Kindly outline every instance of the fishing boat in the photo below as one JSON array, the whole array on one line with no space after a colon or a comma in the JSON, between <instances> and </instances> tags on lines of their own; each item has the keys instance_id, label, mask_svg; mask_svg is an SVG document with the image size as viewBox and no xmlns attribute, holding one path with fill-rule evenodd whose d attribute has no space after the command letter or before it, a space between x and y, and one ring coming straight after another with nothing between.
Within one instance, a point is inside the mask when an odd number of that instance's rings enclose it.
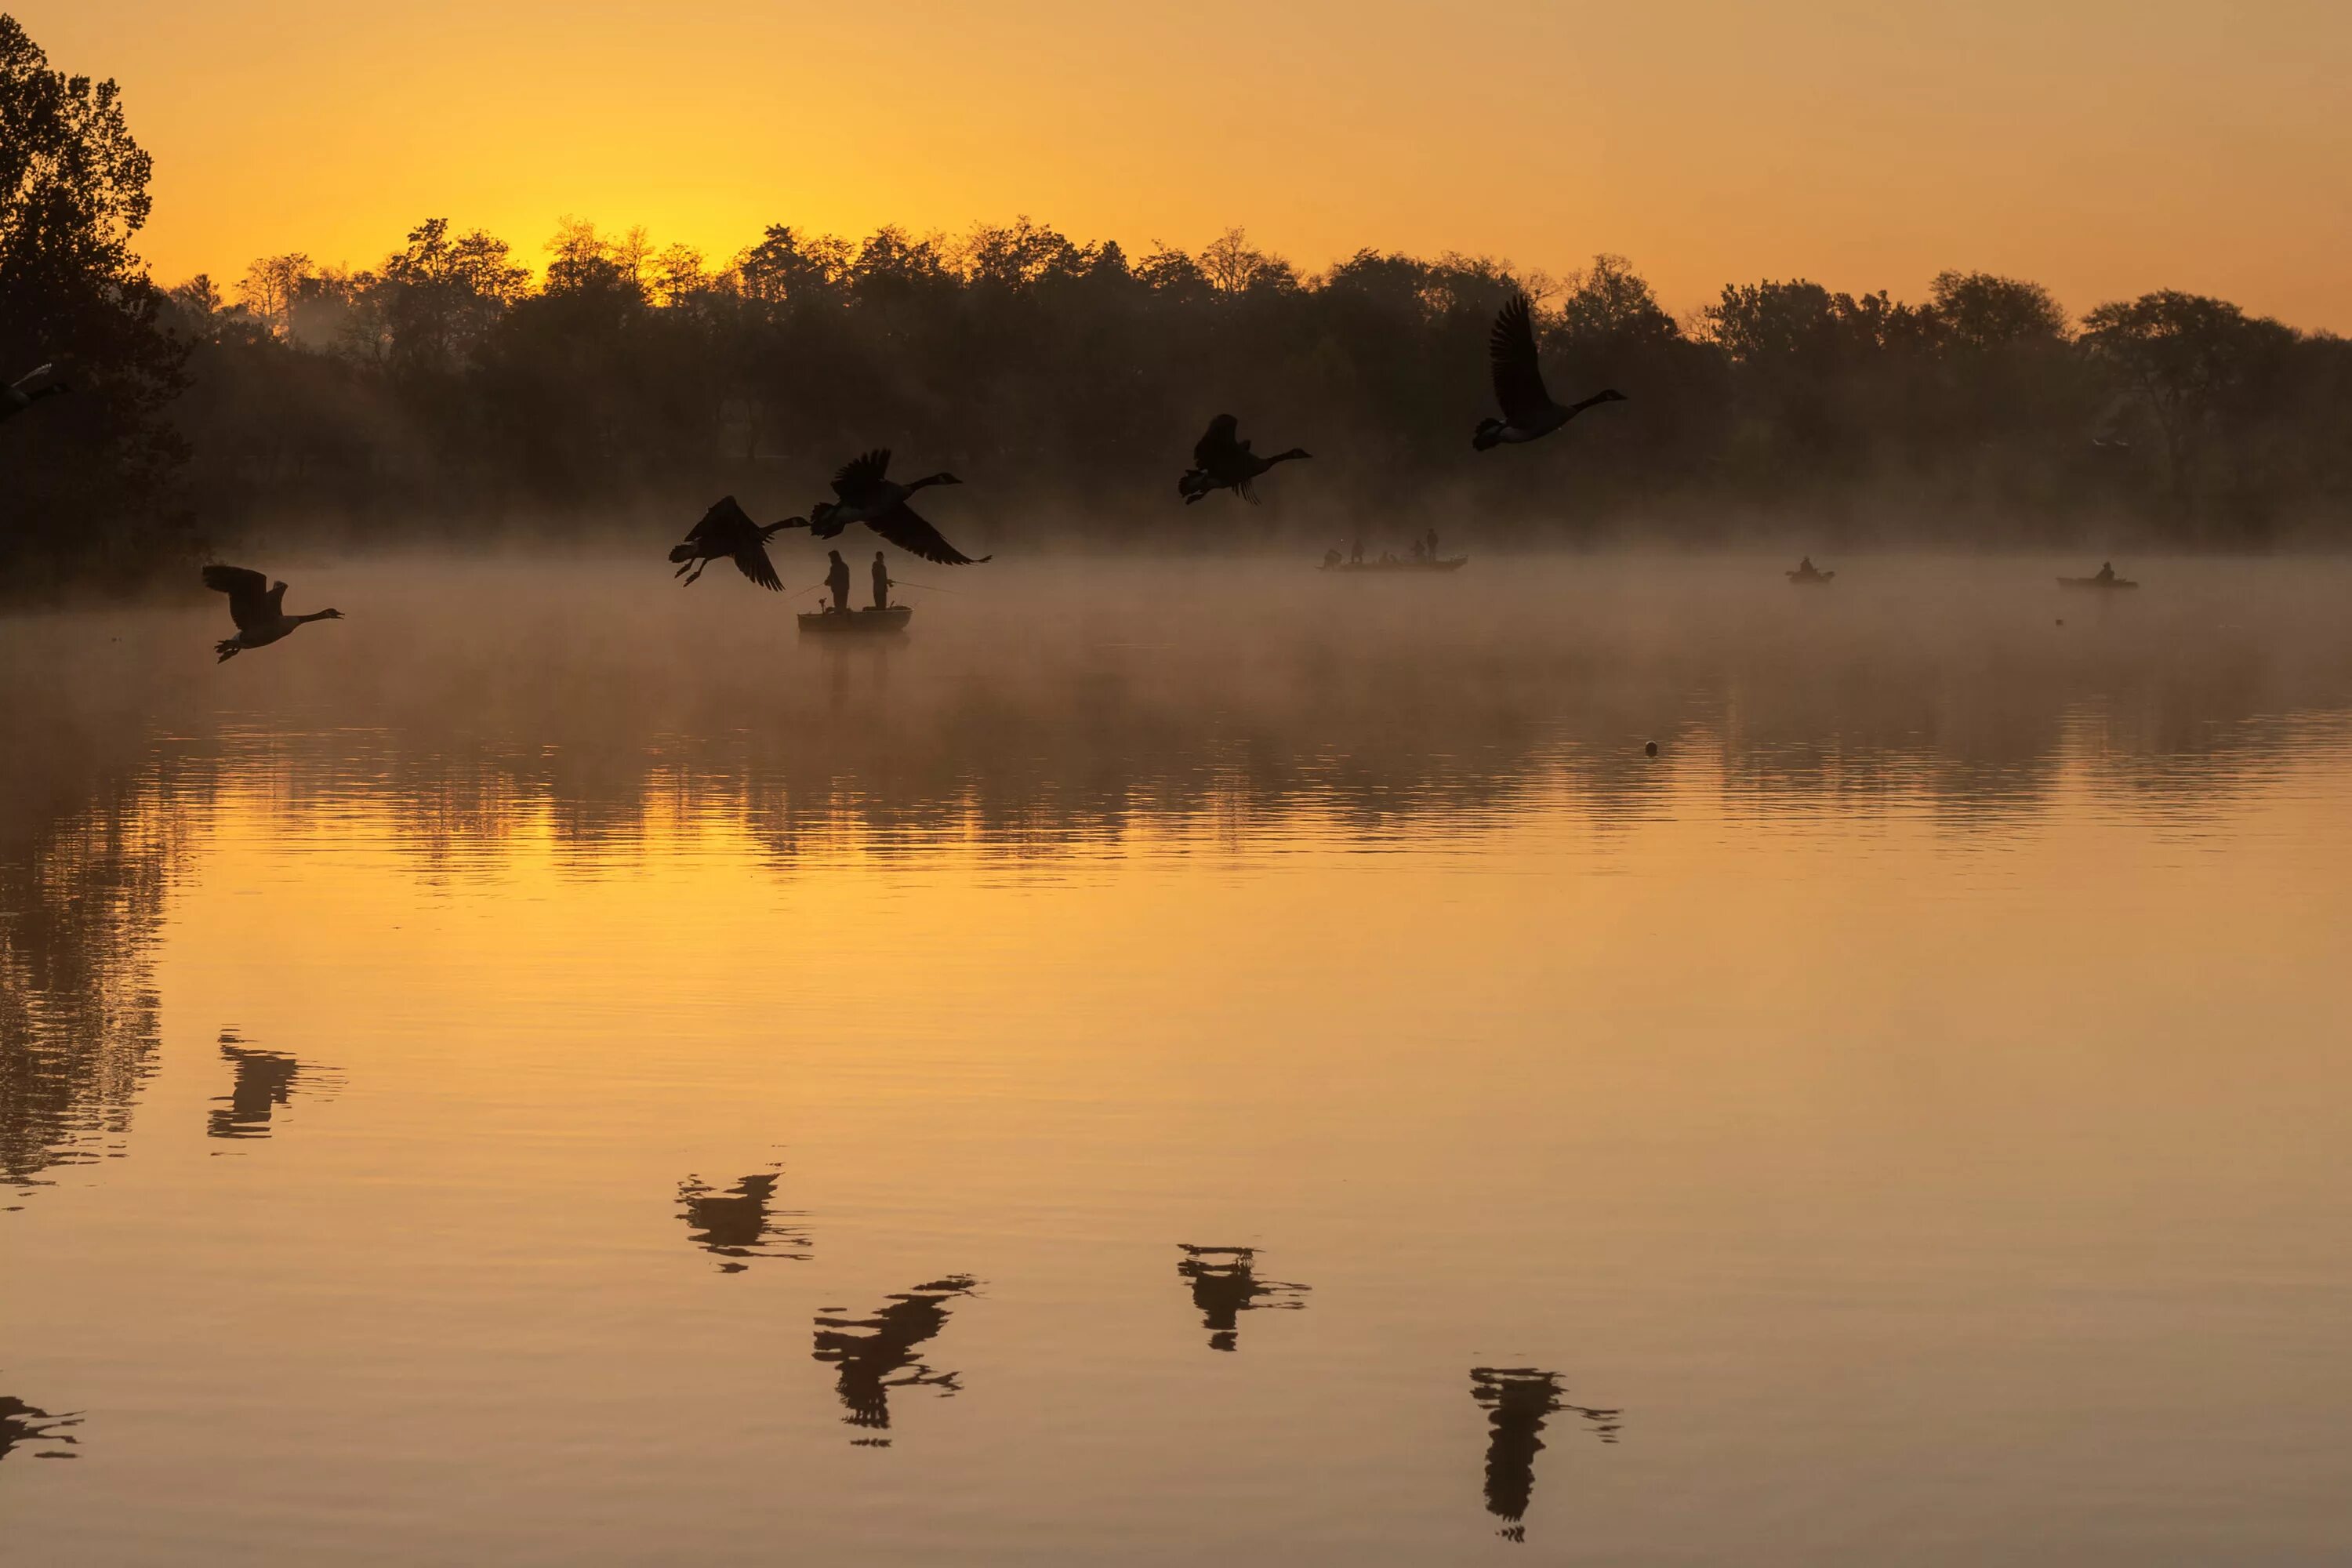
<instances>
[{"instance_id":1,"label":"fishing boat","mask_svg":"<svg viewBox=\"0 0 2352 1568\"><path fill-rule=\"evenodd\" d=\"M911 619L912 606L892 605L882 608L867 608L845 611L830 609L797 615L800 634L835 637L885 637L905 634Z\"/></svg>"},{"instance_id":2,"label":"fishing boat","mask_svg":"<svg viewBox=\"0 0 2352 1568\"><path fill-rule=\"evenodd\" d=\"M1810 572L1797 569L1790 569L1784 574L1792 584L1804 585L1826 584L1833 580L1836 575L1835 570Z\"/></svg>"},{"instance_id":3,"label":"fishing boat","mask_svg":"<svg viewBox=\"0 0 2352 1568\"><path fill-rule=\"evenodd\" d=\"M1466 565L1469 558L1465 556L1433 560L1400 560L1325 563L1319 570L1342 574L1402 572L1444 573L1457 571Z\"/></svg>"},{"instance_id":4,"label":"fishing boat","mask_svg":"<svg viewBox=\"0 0 2352 1568\"><path fill-rule=\"evenodd\" d=\"M2059 576L2056 580L2061 589L2084 590L2112 590L2137 589L2140 585L2137 581L2116 577L2077 577Z\"/></svg>"}]
</instances>

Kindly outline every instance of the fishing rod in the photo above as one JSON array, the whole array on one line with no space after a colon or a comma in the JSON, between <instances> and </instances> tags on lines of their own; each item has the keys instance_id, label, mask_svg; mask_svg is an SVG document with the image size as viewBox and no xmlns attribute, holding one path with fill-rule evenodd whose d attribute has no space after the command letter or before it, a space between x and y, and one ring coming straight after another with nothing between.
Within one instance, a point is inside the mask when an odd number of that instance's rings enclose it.
<instances>
[{"instance_id":1,"label":"fishing rod","mask_svg":"<svg viewBox=\"0 0 2352 1568\"><path fill-rule=\"evenodd\" d=\"M891 579L891 585L912 587L927 591L942 592L952 594L959 594L965 591L908 580Z\"/></svg>"}]
</instances>

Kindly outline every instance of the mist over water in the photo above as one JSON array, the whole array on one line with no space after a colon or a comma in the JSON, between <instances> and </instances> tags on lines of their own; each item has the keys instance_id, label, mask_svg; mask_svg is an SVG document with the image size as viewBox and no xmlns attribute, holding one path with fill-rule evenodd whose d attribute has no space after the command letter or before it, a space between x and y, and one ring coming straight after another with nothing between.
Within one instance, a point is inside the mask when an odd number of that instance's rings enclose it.
<instances>
[{"instance_id":1,"label":"mist over water","mask_svg":"<svg viewBox=\"0 0 2352 1568\"><path fill-rule=\"evenodd\" d=\"M0 619L0 728L21 738L0 795L0 1512L27 1559L113 1563L827 1561L1849 1563L2324 1562L2352 1549L2341 1329L2348 1296L2340 958L2352 925L2352 568L2335 561L2129 560L2136 595L2061 594L2079 558L1841 557L1833 586L1796 590L1761 556L1495 556L1451 578L1344 579L1279 560L909 565L904 643L830 647L731 574L677 590L659 559L283 562L290 607L346 615L219 666L220 601ZM805 548L777 556L795 595L822 572Z\"/></svg>"}]
</instances>

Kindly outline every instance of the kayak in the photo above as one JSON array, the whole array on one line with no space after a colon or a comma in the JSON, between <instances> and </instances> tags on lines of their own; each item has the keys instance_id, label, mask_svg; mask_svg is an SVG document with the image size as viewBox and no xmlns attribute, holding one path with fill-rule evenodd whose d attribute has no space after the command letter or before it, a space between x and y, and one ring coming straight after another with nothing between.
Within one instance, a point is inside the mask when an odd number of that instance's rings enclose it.
<instances>
[{"instance_id":1,"label":"kayak","mask_svg":"<svg viewBox=\"0 0 2352 1568\"><path fill-rule=\"evenodd\" d=\"M1827 584L1836 576L1835 570L1808 574L1790 569L1785 574L1791 584L1803 585Z\"/></svg>"},{"instance_id":2,"label":"kayak","mask_svg":"<svg viewBox=\"0 0 2352 1568\"><path fill-rule=\"evenodd\" d=\"M2062 589L2098 590L2103 589L2137 589L2139 585L2137 581L2120 578L2076 577L2059 576L2056 581Z\"/></svg>"},{"instance_id":3,"label":"kayak","mask_svg":"<svg viewBox=\"0 0 2352 1568\"><path fill-rule=\"evenodd\" d=\"M880 609L867 608L845 612L830 610L799 614L797 619L802 635L816 634L829 636L887 636L903 634L911 621L912 606L894 605Z\"/></svg>"},{"instance_id":4,"label":"kayak","mask_svg":"<svg viewBox=\"0 0 2352 1568\"><path fill-rule=\"evenodd\" d=\"M1320 570L1340 574L1404 572L1451 572L1459 570L1467 564L1468 556L1428 561L1349 562L1321 565Z\"/></svg>"}]
</instances>

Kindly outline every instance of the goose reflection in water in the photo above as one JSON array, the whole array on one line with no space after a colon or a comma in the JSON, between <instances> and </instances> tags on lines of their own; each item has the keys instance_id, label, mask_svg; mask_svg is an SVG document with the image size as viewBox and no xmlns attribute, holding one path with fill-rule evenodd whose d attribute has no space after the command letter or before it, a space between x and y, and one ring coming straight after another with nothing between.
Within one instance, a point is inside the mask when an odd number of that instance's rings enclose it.
<instances>
[{"instance_id":1,"label":"goose reflection in water","mask_svg":"<svg viewBox=\"0 0 2352 1568\"><path fill-rule=\"evenodd\" d=\"M948 1396L961 1391L960 1373L936 1371L916 1358L915 1348L937 1335L948 1321L947 1302L972 1292L977 1282L968 1276L949 1276L894 1295L869 1319L816 1316L814 1359L838 1365L837 1386L849 1425L876 1431L889 1429L888 1394L893 1389L929 1385ZM887 1447L887 1438L856 1439L860 1446Z\"/></svg>"},{"instance_id":2,"label":"goose reflection in water","mask_svg":"<svg viewBox=\"0 0 2352 1568\"><path fill-rule=\"evenodd\" d=\"M1202 1311L1211 1349L1228 1352L1237 1350L1238 1313L1254 1310L1298 1310L1306 1304L1298 1299L1309 1287L1257 1278L1255 1272L1255 1247L1180 1246L1186 1256L1178 1265L1178 1273L1190 1283L1194 1305Z\"/></svg>"},{"instance_id":3,"label":"goose reflection in water","mask_svg":"<svg viewBox=\"0 0 2352 1568\"><path fill-rule=\"evenodd\" d=\"M234 1075L230 1094L216 1100L208 1116L207 1134L213 1138L247 1139L268 1137L274 1109L287 1107L298 1080L330 1091L341 1082L335 1075L279 1052L247 1047L233 1031L225 1031L219 1040L222 1057L233 1066Z\"/></svg>"},{"instance_id":4,"label":"goose reflection in water","mask_svg":"<svg viewBox=\"0 0 2352 1568\"><path fill-rule=\"evenodd\" d=\"M78 1456L68 1451L79 1444L70 1429L81 1424L79 1413L54 1414L13 1396L0 1395L0 1461L21 1446L31 1449L32 1457L48 1458L72 1458ZM36 1445L57 1445L57 1447L32 1447Z\"/></svg>"},{"instance_id":5,"label":"goose reflection in water","mask_svg":"<svg viewBox=\"0 0 2352 1568\"><path fill-rule=\"evenodd\" d=\"M1506 1522L1499 1534L1514 1542L1525 1541L1524 1517L1532 1499L1535 1458L1546 1447L1540 1436L1550 1415L1568 1413L1585 1420L1602 1443L1615 1443L1621 1412L1580 1406L1564 1401L1559 1373L1530 1368L1476 1368L1471 1371L1473 1396L1487 1413L1492 1430L1486 1464L1485 1496L1488 1512Z\"/></svg>"},{"instance_id":6,"label":"goose reflection in water","mask_svg":"<svg viewBox=\"0 0 2352 1568\"><path fill-rule=\"evenodd\" d=\"M723 1191L693 1175L679 1185L678 1195L692 1242L719 1258L720 1272L738 1273L749 1268L748 1260L758 1258L805 1260L812 1257L813 1241L805 1227L805 1215L796 1211L779 1211L772 1207L782 1174L780 1168L744 1176Z\"/></svg>"}]
</instances>

